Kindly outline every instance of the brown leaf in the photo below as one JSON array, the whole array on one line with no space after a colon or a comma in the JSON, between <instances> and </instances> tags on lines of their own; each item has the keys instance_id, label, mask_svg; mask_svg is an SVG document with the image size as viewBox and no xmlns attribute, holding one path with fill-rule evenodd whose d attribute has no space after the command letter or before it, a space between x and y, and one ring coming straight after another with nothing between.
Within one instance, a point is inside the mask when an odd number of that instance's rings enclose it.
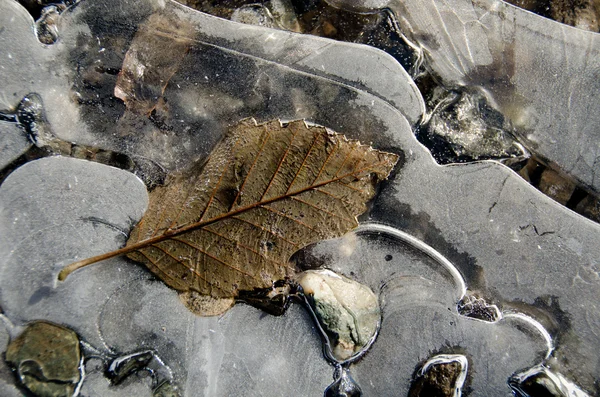
<instances>
[{"instance_id":1,"label":"brown leaf","mask_svg":"<svg viewBox=\"0 0 600 397\"><path fill-rule=\"evenodd\" d=\"M219 299L237 297L239 292L271 287L275 281L284 279L294 273L287 261L295 251L317 241L341 236L358 225L356 217L366 210L366 202L374 196L376 183L388 177L398 158L395 154L378 151L321 127L309 127L302 121L291 122L283 127L278 120L259 125L252 119L247 119L231 129L213 151L205 163L195 163L191 169L172 176L168 184L151 192L149 207L144 217L132 232L125 248L69 265L58 278L64 279L72 270L114 256L124 254L143 263L168 285L180 291L192 291Z\"/></svg>"},{"instance_id":2,"label":"brown leaf","mask_svg":"<svg viewBox=\"0 0 600 397\"><path fill-rule=\"evenodd\" d=\"M115 85L114 95L124 101L128 109L136 114L149 115L161 102L164 91L173 75L178 70L192 43L193 27L184 19L178 19L158 13L150 16L144 23L140 24L131 45L126 54Z\"/></svg>"}]
</instances>

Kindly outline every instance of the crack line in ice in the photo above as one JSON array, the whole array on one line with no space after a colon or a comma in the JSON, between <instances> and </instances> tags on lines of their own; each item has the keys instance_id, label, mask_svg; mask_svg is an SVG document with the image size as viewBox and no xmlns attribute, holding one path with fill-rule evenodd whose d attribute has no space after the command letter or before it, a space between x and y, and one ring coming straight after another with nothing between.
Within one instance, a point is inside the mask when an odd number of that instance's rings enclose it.
<instances>
[{"instance_id":1,"label":"crack line in ice","mask_svg":"<svg viewBox=\"0 0 600 397\"><path fill-rule=\"evenodd\" d=\"M78 368L79 370L80 375L80 379L76 386L76 387L73 393L72 397L76 397L80 395L80 392L84 382L85 376L86 378L85 365L85 355L82 354L80 360ZM81 344L81 339L80 342Z\"/></svg>"}]
</instances>

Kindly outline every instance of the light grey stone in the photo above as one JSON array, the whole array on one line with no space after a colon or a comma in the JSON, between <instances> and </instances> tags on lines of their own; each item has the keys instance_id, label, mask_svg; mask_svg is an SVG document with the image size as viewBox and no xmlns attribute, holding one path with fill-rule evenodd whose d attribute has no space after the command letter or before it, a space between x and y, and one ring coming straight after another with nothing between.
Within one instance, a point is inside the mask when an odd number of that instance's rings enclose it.
<instances>
[{"instance_id":1,"label":"light grey stone","mask_svg":"<svg viewBox=\"0 0 600 397\"><path fill-rule=\"evenodd\" d=\"M302 273L298 276L297 281L322 327L330 340L333 356L340 361L344 361L361 352L365 347L370 345L375 337L379 328L381 315L377 296L367 287L357 282L328 270L310 270Z\"/></svg>"}]
</instances>

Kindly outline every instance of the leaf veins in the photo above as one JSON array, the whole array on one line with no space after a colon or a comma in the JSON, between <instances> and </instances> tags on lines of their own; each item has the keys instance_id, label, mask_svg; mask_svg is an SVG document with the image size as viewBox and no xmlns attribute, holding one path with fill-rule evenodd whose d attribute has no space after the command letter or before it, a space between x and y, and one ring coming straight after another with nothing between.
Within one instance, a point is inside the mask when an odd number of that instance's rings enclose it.
<instances>
[{"instance_id":1,"label":"leaf veins","mask_svg":"<svg viewBox=\"0 0 600 397\"><path fill-rule=\"evenodd\" d=\"M211 153L207 161L195 163L189 170L172 175L168 184L151 191L149 207L144 217L133 230L125 248L73 263L62 270L58 278L63 280L75 269L122 254L144 264L170 287L183 292L191 291L215 298L235 298L239 292L271 287L275 281L291 276L293 272L288 262L291 255L299 249L317 241L341 236L358 225L357 216L366 211L366 202L374 196L376 183L387 178L398 159L397 155L379 151L321 127L309 127L302 121L291 122L284 126L278 121L257 125L254 119L246 119L231 129Z\"/></svg>"}]
</instances>

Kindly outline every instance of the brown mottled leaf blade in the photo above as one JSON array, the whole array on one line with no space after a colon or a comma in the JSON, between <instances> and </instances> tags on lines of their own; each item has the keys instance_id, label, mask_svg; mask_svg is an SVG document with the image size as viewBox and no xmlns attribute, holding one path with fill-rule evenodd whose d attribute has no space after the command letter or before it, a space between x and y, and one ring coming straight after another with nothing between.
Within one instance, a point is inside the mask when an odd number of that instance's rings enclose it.
<instances>
[{"instance_id":1,"label":"brown mottled leaf blade","mask_svg":"<svg viewBox=\"0 0 600 397\"><path fill-rule=\"evenodd\" d=\"M168 184L151 192L149 207L143 219L132 232L125 248L102 256L98 260L123 253L143 263L167 284L180 291L191 291L218 299L236 298L240 292L271 287L274 282L293 275L288 260L294 252L307 245L325 239L339 237L357 226L357 216L366 210L366 202L374 196L377 182L387 178L398 158L395 154L378 151L321 127L309 127L302 121L291 122L284 126L278 121L257 125L253 119L247 119L231 129L213 151L205 163L197 163L189 170L172 176ZM91 258L88 263L98 261Z\"/></svg>"},{"instance_id":2,"label":"brown mottled leaf blade","mask_svg":"<svg viewBox=\"0 0 600 397\"><path fill-rule=\"evenodd\" d=\"M151 15L147 20L140 24L130 47L125 55L121 71L119 72L114 92L115 96L123 100L129 110L139 114L150 115L157 106L164 104L162 96L171 78L179 68L191 45L193 34L193 28L187 20L160 13Z\"/></svg>"}]
</instances>

